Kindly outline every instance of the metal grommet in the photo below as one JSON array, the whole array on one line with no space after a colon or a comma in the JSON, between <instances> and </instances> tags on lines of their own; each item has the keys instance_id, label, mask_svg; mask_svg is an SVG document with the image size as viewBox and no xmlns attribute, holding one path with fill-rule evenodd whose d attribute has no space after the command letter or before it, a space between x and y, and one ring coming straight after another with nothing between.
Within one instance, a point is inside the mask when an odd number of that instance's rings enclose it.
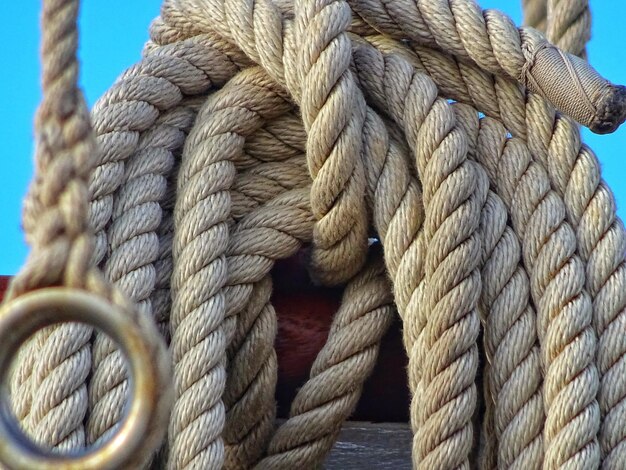
<instances>
[{"instance_id":1,"label":"metal grommet","mask_svg":"<svg viewBox=\"0 0 626 470\"><path fill-rule=\"evenodd\" d=\"M159 344L154 344L131 315L112 306L101 298L83 291L65 288L46 288L24 295L0 308L0 460L11 469L45 470L75 470L128 468L128 462L135 460L147 444L147 435L154 434L152 427L154 415L162 411L159 402L160 398L168 399L167 387L163 383L163 361L159 361ZM22 344L35 332L47 326L70 321L83 323L96 328L107 334L117 343L127 359L129 366L129 398L124 417L115 433L105 442L81 452L63 455L53 453L34 444L19 427L9 405L8 394L8 373L11 362Z\"/></svg>"}]
</instances>

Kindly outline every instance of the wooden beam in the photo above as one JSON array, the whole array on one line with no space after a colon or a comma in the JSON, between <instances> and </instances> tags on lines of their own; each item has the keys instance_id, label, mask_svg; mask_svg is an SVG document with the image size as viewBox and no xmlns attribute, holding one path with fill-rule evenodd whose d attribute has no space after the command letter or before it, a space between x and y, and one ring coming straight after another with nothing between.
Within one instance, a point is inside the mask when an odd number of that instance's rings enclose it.
<instances>
[{"instance_id":1,"label":"wooden beam","mask_svg":"<svg viewBox=\"0 0 626 470\"><path fill-rule=\"evenodd\" d=\"M398 423L384 423L346 422L337 441L326 461L324 467L329 470L411 470L411 454L412 434L408 424Z\"/></svg>"}]
</instances>

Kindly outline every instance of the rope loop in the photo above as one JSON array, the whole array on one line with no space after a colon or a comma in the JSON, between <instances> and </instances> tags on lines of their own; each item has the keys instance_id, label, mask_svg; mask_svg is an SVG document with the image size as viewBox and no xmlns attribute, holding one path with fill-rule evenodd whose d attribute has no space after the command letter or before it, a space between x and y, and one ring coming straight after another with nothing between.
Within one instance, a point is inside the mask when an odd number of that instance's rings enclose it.
<instances>
[{"instance_id":1,"label":"rope loop","mask_svg":"<svg viewBox=\"0 0 626 470\"><path fill-rule=\"evenodd\" d=\"M71 469L113 469L128 465L133 466L141 465L148 459L155 443L144 440L158 441L162 437L150 431L151 427L159 425L157 416L161 415L169 400L168 393L158 388L170 372L167 362L162 361L158 343L150 344L143 338L145 334L131 314L113 308L99 297L81 291L62 288L46 288L24 295L4 306L0 312L0 331L12 331L1 344L0 355L1 387L5 389L11 359L30 336L41 329L55 323L73 321L85 322L99 328L116 339L129 359L131 376L130 387L130 399L123 422L115 436L101 446L70 456L55 454L33 446L14 422L7 408L3 407L0 416L0 459L11 468L39 470L61 467Z\"/></svg>"}]
</instances>

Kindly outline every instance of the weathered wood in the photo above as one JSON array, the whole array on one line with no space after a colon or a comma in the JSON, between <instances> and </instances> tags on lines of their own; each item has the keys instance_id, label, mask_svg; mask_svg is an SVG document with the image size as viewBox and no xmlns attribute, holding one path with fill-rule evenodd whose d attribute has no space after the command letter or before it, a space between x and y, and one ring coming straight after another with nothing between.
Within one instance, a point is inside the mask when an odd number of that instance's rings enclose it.
<instances>
[{"instance_id":1,"label":"weathered wood","mask_svg":"<svg viewBox=\"0 0 626 470\"><path fill-rule=\"evenodd\" d=\"M412 435L408 424L390 423L346 422L343 427L339 438L326 461L324 467L329 470L383 470L387 469L400 470L411 470L411 447Z\"/></svg>"}]
</instances>

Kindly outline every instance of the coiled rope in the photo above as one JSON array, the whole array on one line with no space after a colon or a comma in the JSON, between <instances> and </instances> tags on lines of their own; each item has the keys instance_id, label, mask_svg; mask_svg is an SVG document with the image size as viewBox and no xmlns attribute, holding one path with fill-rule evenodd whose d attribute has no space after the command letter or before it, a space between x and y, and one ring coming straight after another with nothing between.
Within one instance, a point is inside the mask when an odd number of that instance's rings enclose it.
<instances>
[{"instance_id":1,"label":"coiled rope","mask_svg":"<svg viewBox=\"0 0 626 470\"><path fill-rule=\"evenodd\" d=\"M11 402L22 428L41 446L59 451L133 440L136 446L112 456L92 447L92 468L137 467L150 460L153 468L313 468L322 462L358 401L362 385L375 364L379 345L397 310L409 361L414 468L626 469L626 234L593 152L580 141L579 123L601 133L614 131L626 118L626 89L608 83L583 60L590 30L589 4L583 0L524 0L525 22L545 32L552 45L535 28L517 27L502 12L481 9L473 0L254 0L165 0L139 63L128 69L94 107L91 118L95 141L77 89L76 32L77 0L45 0L43 14L44 99L37 117L37 170L24 210L24 227L33 252L13 284L1 318L42 318L18 303L42 288L61 285L89 292L124 312L155 358L148 439L123 430L134 415L124 405L146 377L126 371L123 351L133 360L133 351L113 326L85 317L89 326L63 325L37 333L18 356L11 378ZM310 270L319 283L346 285L326 343L291 407L290 417L275 429L276 315L271 300L274 261L291 256L310 245ZM34 450L17 446L16 433L7 431L0 456L9 467L40 468L64 458L41 453L26 466L21 458ZM158 332L168 342L173 368L167 373ZM100 326L122 343L122 348L90 326ZM175 398L167 420L169 378ZM0 345L8 333L9 320L0 324ZM15 351L0 350L5 364Z\"/></svg>"}]
</instances>

